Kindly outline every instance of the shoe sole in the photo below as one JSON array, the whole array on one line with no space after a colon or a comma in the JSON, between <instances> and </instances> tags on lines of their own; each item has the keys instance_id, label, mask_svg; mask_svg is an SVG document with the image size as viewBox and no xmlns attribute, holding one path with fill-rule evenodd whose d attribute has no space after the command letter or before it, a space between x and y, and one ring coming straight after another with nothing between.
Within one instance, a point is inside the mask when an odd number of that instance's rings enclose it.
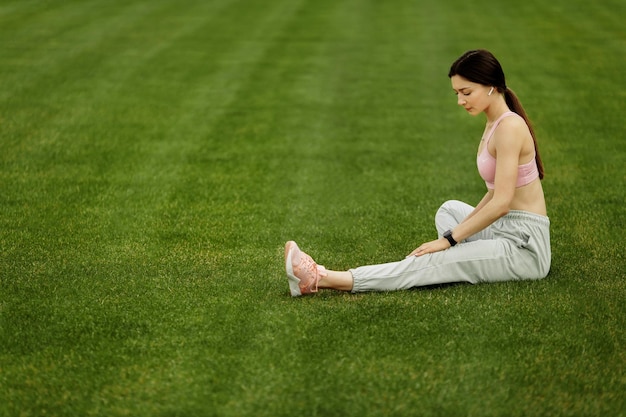
<instances>
[{"instance_id":1,"label":"shoe sole","mask_svg":"<svg viewBox=\"0 0 626 417\"><path fill-rule=\"evenodd\" d=\"M299 286L300 280L295 275L293 271L292 259L292 255L293 247L288 243L285 248L286 256L285 255L286 271L287 275L290 289L291 297L297 297L302 295Z\"/></svg>"}]
</instances>

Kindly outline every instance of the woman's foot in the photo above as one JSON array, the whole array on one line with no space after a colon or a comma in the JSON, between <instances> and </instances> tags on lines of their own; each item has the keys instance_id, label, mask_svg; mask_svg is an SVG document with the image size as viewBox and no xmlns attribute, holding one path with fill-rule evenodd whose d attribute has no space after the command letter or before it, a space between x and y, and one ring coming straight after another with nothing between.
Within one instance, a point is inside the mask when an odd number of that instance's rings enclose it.
<instances>
[{"instance_id":1,"label":"woman's foot","mask_svg":"<svg viewBox=\"0 0 626 417\"><path fill-rule=\"evenodd\" d=\"M308 255L300 250L295 241L288 241L285 246L285 259L286 271L288 278L291 295L294 297L317 292L319 279L327 275L326 270L323 266L319 265Z\"/></svg>"}]
</instances>

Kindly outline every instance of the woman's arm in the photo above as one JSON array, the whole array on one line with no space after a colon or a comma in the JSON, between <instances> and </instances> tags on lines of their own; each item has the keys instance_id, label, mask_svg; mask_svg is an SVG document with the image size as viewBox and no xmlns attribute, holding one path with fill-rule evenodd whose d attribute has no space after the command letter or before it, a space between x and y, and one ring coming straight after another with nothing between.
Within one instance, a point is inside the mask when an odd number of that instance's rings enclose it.
<instances>
[{"instance_id":1,"label":"woman's arm","mask_svg":"<svg viewBox=\"0 0 626 417\"><path fill-rule=\"evenodd\" d=\"M463 219L460 224L461 224L467 221L471 218L478 212L490 201L494 194L490 191L488 191L481 200L475 207L470 214Z\"/></svg>"},{"instance_id":2,"label":"woman's arm","mask_svg":"<svg viewBox=\"0 0 626 417\"><path fill-rule=\"evenodd\" d=\"M522 130L516 118L509 118L515 123L501 123L492 138L496 152L496 174L494 190L487 193L476 208L452 231L452 236L455 241L459 242L481 231L509 212L511 203L515 194L519 159L527 128L525 123ZM408 255L418 256L446 249L450 247L448 240L443 237L423 244Z\"/></svg>"},{"instance_id":3,"label":"woman's arm","mask_svg":"<svg viewBox=\"0 0 626 417\"><path fill-rule=\"evenodd\" d=\"M486 197L481 200L482 206L474 210L467 219L454 228L452 237L459 242L484 229L509 212L511 203L515 194L520 154L527 129L526 125L521 126L516 118L511 118L505 121L514 123L501 123L491 140L495 143L496 159L496 173L494 190L489 192L490 198Z\"/></svg>"}]
</instances>

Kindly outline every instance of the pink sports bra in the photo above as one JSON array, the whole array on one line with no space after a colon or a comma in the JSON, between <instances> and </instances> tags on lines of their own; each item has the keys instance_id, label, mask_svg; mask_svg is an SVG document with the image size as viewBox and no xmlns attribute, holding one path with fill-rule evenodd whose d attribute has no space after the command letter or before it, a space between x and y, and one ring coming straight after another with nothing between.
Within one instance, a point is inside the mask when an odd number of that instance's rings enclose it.
<instances>
[{"instance_id":1,"label":"pink sports bra","mask_svg":"<svg viewBox=\"0 0 626 417\"><path fill-rule=\"evenodd\" d=\"M496 120L484 139L485 143L481 152L477 157L477 165L479 173L485 182L488 189L494 189L496 165L496 159L488 152L488 145L492 135L502 119L512 115L517 115L513 112L506 112ZM535 157L527 163L518 166L518 176L516 186L518 188L528 184L537 178L539 175Z\"/></svg>"}]
</instances>

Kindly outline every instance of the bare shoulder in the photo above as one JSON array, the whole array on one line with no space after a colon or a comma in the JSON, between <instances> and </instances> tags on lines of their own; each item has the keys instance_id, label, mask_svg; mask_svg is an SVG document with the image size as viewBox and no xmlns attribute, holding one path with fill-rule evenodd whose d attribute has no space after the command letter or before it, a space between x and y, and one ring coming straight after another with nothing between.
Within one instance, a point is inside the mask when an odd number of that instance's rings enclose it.
<instances>
[{"instance_id":1,"label":"bare shoulder","mask_svg":"<svg viewBox=\"0 0 626 417\"><path fill-rule=\"evenodd\" d=\"M519 115L515 114L515 115L507 117L501 120L499 127L500 132L505 132L509 134L518 134L523 135L529 133L529 129L527 125L525 120Z\"/></svg>"},{"instance_id":2,"label":"bare shoulder","mask_svg":"<svg viewBox=\"0 0 626 417\"><path fill-rule=\"evenodd\" d=\"M511 145L516 144L520 147L530 136L530 131L524 119L518 115L503 118L494 133L497 143L502 145L506 144Z\"/></svg>"}]
</instances>

